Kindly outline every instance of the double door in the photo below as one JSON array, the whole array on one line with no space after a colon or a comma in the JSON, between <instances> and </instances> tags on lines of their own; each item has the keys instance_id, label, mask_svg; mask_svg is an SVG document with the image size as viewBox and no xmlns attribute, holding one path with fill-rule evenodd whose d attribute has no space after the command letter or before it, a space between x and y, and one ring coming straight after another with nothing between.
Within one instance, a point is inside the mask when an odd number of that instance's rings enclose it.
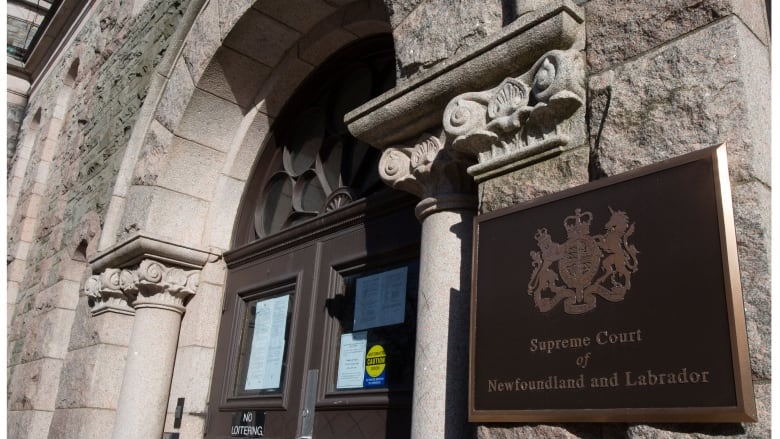
<instances>
[{"instance_id":1,"label":"double door","mask_svg":"<svg viewBox=\"0 0 780 439\"><path fill-rule=\"evenodd\" d=\"M363 438L407 438L410 430L417 300L419 241L420 227L409 206L381 214L358 215L359 220L312 229L299 229L231 251L226 257L229 269L207 420L207 438L243 437L340 439Z\"/></svg>"}]
</instances>

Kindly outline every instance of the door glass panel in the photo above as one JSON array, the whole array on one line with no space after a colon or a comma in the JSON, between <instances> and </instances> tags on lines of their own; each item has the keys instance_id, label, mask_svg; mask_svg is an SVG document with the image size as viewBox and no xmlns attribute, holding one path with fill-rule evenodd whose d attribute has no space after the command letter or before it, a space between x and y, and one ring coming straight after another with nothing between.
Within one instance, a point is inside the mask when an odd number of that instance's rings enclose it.
<instances>
[{"instance_id":1,"label":"door glass panel","mask_svg":"<svg viewBox=\"0 0 780 439\"><path fill-rule=\"evenodd\" d=\"M407 263L377 270L364 271L343 276L343 293L328 301L328 311L337 323L335 356L332 360L336 371L331 388L338 391L373 390L411 390L413 377L419 261L412 261Z\"/></svg>"},{"instance_id":2,"label":"door glass panel","mask_svg":"<svg viewBox=\"0 0 780 439\"><path fill-rule=\"evenodd\" d=\"M291 302L292 294L284 294L273 297L266 297L246 302L246 310L240 349L239 368L235 390L236 395L261 394L272 394L281 392L285 368L288 343L288 336L291 318Z\"/></svg>"}]
</instances>

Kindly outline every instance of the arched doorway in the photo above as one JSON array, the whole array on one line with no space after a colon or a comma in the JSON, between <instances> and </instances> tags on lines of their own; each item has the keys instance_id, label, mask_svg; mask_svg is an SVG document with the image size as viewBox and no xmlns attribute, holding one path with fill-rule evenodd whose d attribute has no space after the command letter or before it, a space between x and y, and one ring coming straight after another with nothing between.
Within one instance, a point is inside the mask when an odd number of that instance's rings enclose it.
<instances>
[{"instance_id":1,"label":"arched doorway","mask_svg":"<svg viewBox=\"0 0 780 439\"><path fill-rule=\"evenodd\" d=\"M336 53L318 68L285 105L258 159L245 191L234 230L233 249L225 254L228 272L209 407L207 437L257 434L261 426L265 437L370 438L409 437L411 414L420 226L414 215L415 199L385 187L378 175L379 152L351 137L343 123L343 114L394 85L394 61L391 37L382 35L357 42Z\"/></svg>"}]
</instances>

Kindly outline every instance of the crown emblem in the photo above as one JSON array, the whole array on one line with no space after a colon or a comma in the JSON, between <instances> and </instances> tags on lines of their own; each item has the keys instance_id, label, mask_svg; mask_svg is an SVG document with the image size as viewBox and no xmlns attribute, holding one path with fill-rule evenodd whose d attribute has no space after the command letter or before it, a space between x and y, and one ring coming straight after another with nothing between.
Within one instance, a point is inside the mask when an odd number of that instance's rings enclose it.
<instances>
[{"instance_id":1,"label":"crown emblem","mask_svg":"<svg viewBox=\"0 0 780 439\"><path fill-rule=\"evenodd\" d=\"M546 227L538 229L534 236L540 251L530 251L533 272L528 287L528 294L533 296L536 307L543 313L556 307L560 302L564 302L564 311L569 314L581 314L596 308L597 296L612 302L622 301L631 286L631 275L638 271L637 249L627 240L635 231L635 225L629 221L628 213L610 208L611 217L604 227L605 234L590 236L590 229L595 216L591 212L576 208L573 215L565 217L563 224L568 240L560 244L554 242Z\"/></svg>"},{"instance_id":2,"label":"crown emblem","mask_svg":"<svg viewBox=\"0 0 780 439\"><path fill-rule=\"evenodd\" d=\"M566 217L564 221L564 226L570 239L572 238L589 235L590 231L590 226L593 219L593 216L591 212L586 212L582 213L580 208L575 209L575 214L571 216Z\"/></svg>"}]
</instances>

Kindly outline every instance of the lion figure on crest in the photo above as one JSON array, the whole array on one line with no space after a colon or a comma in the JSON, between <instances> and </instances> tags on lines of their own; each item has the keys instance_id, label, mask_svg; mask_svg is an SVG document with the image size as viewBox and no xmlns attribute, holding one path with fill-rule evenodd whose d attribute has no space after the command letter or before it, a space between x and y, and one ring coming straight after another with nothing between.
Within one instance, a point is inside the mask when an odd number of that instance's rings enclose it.
<instances>
[{"instance_id":1,"label":"lion figure on crest","mask_svg":"<svg viewBox=\"0 0 780 439\"><path fill-rule=\"evenodd\" d=\"M533 269L527 291L529 295L533 295L536 306L541 312L546 312L556 307L558 303L563 302L565 313L580 314L596 308L596 295L611 302L621 302L631 287L631 276L638 271L638 249L628 241L635 231L635 227L626 212L609 208L611 217L604 227L604 233L600 235L590 235L590 227L594 217L592 213L578 209L563 221L569 239L562 243L555 243L546 228L538 229L534 237L540 251L531 251L530 255Z\"/></svg>"}]
</instances>

